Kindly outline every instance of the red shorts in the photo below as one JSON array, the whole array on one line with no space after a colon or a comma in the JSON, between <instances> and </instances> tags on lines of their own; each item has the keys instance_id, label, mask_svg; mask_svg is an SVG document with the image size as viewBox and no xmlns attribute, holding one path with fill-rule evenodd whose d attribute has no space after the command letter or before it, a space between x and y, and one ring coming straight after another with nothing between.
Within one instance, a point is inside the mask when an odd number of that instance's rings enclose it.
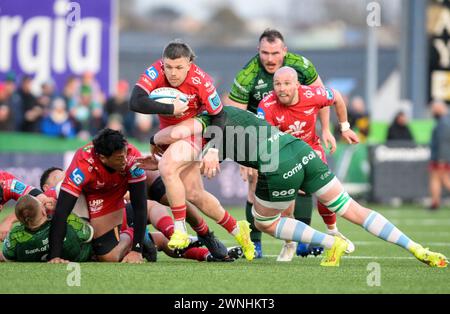
<instances>
[{"instance_id":1,"label":"red shorts","mask_svg":"<svg viewBox=\"0 0 450 314\"><path fill-rule=\"evenodd\" d=\"M326 155L324 150L322 146L320 144L318 145L310 145L315 152L321 159L325 164L327 164Z\"/></svg>"},{"instance_id":2,"label":"red shorts","mask_svg":"<svg viewBox=\"0 0 450 314\"><path fill-rule=\"evenodd\" d=\"M428 167L429 171L435 171L437 170L442 171L446 171L444 172L450 171L450 163L446 162L432 161L431 160Z\"/></svg>"}]
</instances>

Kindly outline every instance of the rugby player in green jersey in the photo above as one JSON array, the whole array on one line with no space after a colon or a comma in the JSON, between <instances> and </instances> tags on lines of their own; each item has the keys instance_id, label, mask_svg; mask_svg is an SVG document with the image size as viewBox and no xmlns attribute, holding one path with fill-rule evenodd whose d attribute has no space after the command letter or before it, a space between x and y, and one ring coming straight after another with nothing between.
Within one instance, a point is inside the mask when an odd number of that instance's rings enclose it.
<instances>
[{"instance_id":1,"label":"rugby player in green jersey","mask_svg":"<svg viewBox=\"0 0 450 314\"><path fill-rule=\"evenodd\" d=\"M289 52L285 44L283 36L279 31L272 29L266 29L259 38L258 54L253 57L238 73L235 78L228 97L228 104L251 112L256 113L260 101L273 90L273 77L275 72L283 66L290 66L297 71L299 83L303 85L324 86L312 62L303 56ZM249 182L249 188L246 206L246 216L252 227L251 240L255 243L256 253L255 257L262 257L261 234L254 226L254 221L251 213L258 174L250 168L240 167L241 176L244 180ZM298 194L295 203L294 216L309 225L311 220L313 205L312 195ZM329 108L325 107L318 112L322 131L321 138L326 147L330 148L332 154L336 148L336 141L329 128ZM330 233L338 233L336 225L336 215L330 212L324 206L319 206L318 209ZM308 255L310 249L299 243L296 254L304 256ZM286 242L280 255L283 260L292 246ZM315 248L314 252L321 252Z\"/></svg>"},{"instance_id":2,"label":"rugby player in green jersey","mask_svg":"<svg viewBox=\"0 0 450 314\"><path fill-rule=\"evenodd\" d=\"M243 166L258 170L258 181L255 194L255 201L252 211L256 227L261 231L280 239L322 246L327 250L321 262L321 266L339 266L341 257L348 247L348 243L340 237L322 233L298 220L288 217L281 217L281 212L287 209L294 200L299 189L314 195L330 210L348 220L363 227L368 232L381 239L398 245L412 253L419 260L432 267L447 267L448 261L444 255L431 251L412 240L397 228L387 219L377 212L362 206L347 193L340 182L310 146L301 140L281 131L249 112L228 105L223 109L226 115L223 130L209 125L208 117L204 117L203 122L206 127L203 137L209 141L205 147L202 161L203 171L209 177L213 177L219 168L218 160L231 159Z\"/></svg>"},{"instance_id":3,"label":"rugby player in green jersey","mask_svg":"<svg viewBox=\"0 0 450 314\"><path fill-rule=\"evenodd\" d=\"M29 262L46 262L46 258L49 252L49 236L51 221L48 217L43 204L33 196L29 195L24 195L17 202L15 208L15 214L20 223L11 230L4 242L2 256L0 256L0 260L6 261ZM67 260L78 262L85 262L90 260L93 254L91 243L94 234L93 229L88 223L74 214L70 214L67 220L67 231L64 241L61 258Z\"/></svg>"}]
</instances>

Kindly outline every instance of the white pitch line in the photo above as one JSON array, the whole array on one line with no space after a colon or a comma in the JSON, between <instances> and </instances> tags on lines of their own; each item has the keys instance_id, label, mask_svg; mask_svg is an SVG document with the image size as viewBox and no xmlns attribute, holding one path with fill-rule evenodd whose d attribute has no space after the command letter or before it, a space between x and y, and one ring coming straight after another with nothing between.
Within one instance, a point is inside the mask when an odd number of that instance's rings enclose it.
<instances>
[{"instance_id":1,"label":"white pitch line","mask_svg":"<svg viewBox=\"0 0 450 314\"><path fill-rule=\"evenodd\" d=\"M351 256L344 256L341 258L348 259L388 259L399 260L412 259L416 259L413 257L403 257L385 256L355 256L349 255ZM278 255L265 255L264 253L263 257L278 257ZM308 256L308 258L317 258L314 256ZM316 257L319 258L319 256Z\"/></svg>"}]
</instances>

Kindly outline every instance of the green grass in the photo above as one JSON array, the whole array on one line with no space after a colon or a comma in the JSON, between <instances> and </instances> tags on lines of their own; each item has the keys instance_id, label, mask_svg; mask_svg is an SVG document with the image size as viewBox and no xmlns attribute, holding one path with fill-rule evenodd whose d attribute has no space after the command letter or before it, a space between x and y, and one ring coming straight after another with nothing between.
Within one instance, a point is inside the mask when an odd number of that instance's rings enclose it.
<instances>
[{"instance_id":1,"label":"green grass","mask_svg":"<svg viewBox=\"0 0 450 314\"><path fill-rule=\"evenodd\" d=\"M319 266L320 258L296 258L290 263L276 263L276 256L280 250L282 242L267 236L263 236L263 246L265 258L249 262L242 260L231 263L203 263L186 260L169 258L162 253L158 254L158 262L139 265L87 263L81 264L81 287L69 287L66 282L69 272L66 265L11 263L0 263L0 293L160 293L169 294L236 293L240 294L255 293L259 294L316 293L450 293L450 269L433 269L419 262L408 253L395 245L388 244L370 235L359 227L338 219L340 230L354 242L357 248L351 256L343 259L339 268L323 268ZM420 208L412 206L405 206L401 208L377 208L383 214L416 241L450 257L450 209L446 208L432 214ZM368 266L371 262L379 263L381 270L381 285L377 287L367 286ZM210 225L227 246L234 245L234 239L209 220ZM314 213L313 226L323 230L324 226L319 216ZM244 210L234 209L230 212L238 218L244 218Z\"/></svg>"}]
</instances>

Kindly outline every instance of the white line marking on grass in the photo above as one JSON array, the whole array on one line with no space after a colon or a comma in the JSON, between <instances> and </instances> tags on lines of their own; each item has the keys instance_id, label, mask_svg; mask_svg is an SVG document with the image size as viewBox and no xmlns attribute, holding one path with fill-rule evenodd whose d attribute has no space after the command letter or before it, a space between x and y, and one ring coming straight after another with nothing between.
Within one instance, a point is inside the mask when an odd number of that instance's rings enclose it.
<instances>
[{"instance_id":1,"label":"white line marking on grass","mask_svg":"<svg viewBox=\"0 0 450 314\"><path fill-rule=\"evenodd\" d=\"M415 257L406 257L388 256L355 256L349 255L351 256L344 256L341 258L348 259L387 259L400 260L411 259L415 259ZM278 255L264 255L264 257L278 257ZM309 256L306 258L318 258L321 256Z\"/></svg>"}]
</instances>

